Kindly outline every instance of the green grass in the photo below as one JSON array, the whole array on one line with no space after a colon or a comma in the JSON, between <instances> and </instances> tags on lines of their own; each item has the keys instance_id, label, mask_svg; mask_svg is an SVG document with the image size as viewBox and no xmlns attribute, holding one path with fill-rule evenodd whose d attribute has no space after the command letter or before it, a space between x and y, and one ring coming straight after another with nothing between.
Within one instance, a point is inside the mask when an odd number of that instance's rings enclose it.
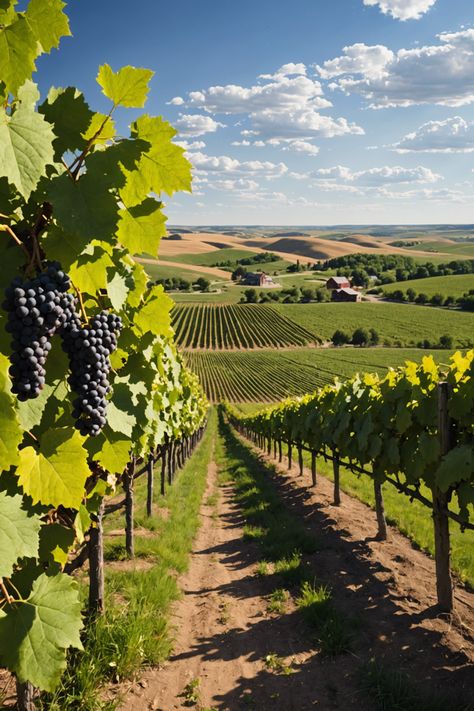
<instances>
[{"instance_id":1,"label":"green grass","mask_svg":"<svg viewBox=\"0 0 474 711\"><path fill-rule=\"evenodd\" d=\"M384 292L391 292L395 290L401 290L405 293L410 288L414 290L417 294L424 293L429 297L435 294L441 294L445 297L449 296L458 297L462 296L471 289L474 289L474 274L466 274L464 275L455 275L432 277L421 279L398 282L384 286Z\"/></svg>"},{"instance_id":2,"label":"green grass","mask_svg":"<svg viewBox=\"0 0 474 711\"><path fill-rule=\"evenodd\" d=\"M161 258L165 261L177 261L198 266L213 266L218 263L230 260L236 263L238 259L256 256L257 252L249 250L233 248L227 248L215 249L211 251L194 254L187 254L176 256L166 256Z\"/></svg>"},{"instance_id":3,"label":"green grass","mask_svg":"<svg viewBox=\"0 0 474 711\"><path fill-rule=\"evenodd\" d=\"M288 396L304 394L333 381L335 377L346 378L353 376L357 372L377 372L383 375L391 367L402 365L406 360L419 361L427 354L432 354L437 362L448 363L451 352L446 351L394 348L309 348L224 352L186 352L185 357L188 365L197 373L210 400L214 402L228 401L238 403L253 403L248 407L255 408L254 402L266 403L278 401Z\"/></svg>"},{"instance_id":4,"label":"green grass","mask_svg":"<svg viewBox=\"0 0 474 711\"><path fill-rule=\"evenodd\" d=\"M330 340L335 330L340 329L351 334L358 327L377 329L382 341L407 347L415 345L421 340L425 339L437 343L441 335L448 334L453 337L455 347L467 347L474 342L474 313L456 312L445 309L406 304L382 303L336 303L281 305L272 306L276 311L324 340Z\"/></svg>"},{"instance_id":5,"label":"green grass","mask_svg":"<svg viewBox=\"0 0 474 711\"><path fill-rule=\"evenodd\" d=\"M415 684L408 674L397 668L387 668L373 659L363 667L360 674L360 685L361 689L375 706L378 711L472 711L472 704L461 700L457 701L451 692L439 690L432 692L424 686Z\"/></svg>"},{"instance_id":6,"label":"green grass","mask_svg":"<svg viewBox=\"0 0 474 711\"><path fill-rule=\"evenodd\" d=\"M58 691L44 699L42 708L57 711L96 711L100 709L111 711L117 702L103 701L103 690L107 684L124 680L134 675L143 664L156 664L166 659L172 649L172 637L168 622L170 604L180 596L176 576L186 570L193 540L199 524L199 508L204 490L215 430L215 413L211 413L207 430L200 445L175 480L165 497L159 497L156 502L159 508L168 510L166 516L145 517L145 476L137 481L135 522L155 531L156 535L144 538L136 537L136 545L138 552L144 545L149 566L143 570L128 562L125 569L106 567L106 614L88 628L84 641L85 652L71 654L68 666ZM124 536L106 537L106 552L109 559L120 557L115 554L124 547ZM118 513L107 519L106 531L123 525L123 520ZM87 592L84 584L84 598Z\"/></svg>"}]
</instances>

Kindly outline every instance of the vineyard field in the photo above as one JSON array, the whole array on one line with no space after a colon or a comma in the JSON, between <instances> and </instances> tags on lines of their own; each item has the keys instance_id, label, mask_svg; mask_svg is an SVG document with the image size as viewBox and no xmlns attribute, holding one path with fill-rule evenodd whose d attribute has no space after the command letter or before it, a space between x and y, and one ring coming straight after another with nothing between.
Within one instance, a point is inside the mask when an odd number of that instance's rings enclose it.
<instances>
[{"instance_id":1,"label":"vineyard field","mask_svg":"<svg viewBox=\"0 0 474 711\"><path fill-rule=\"evenodd\" d=\"M289 396L304 394L331 382L335 377L346 378L358 372L372 372L385 373L389 367L401 365L407 360L419 361L423 352L418 349L362 348L326 349L303 348L294 350L265 350L249 352L186 352L186 363L199 377L209 399L216 403L222 400L234 402L274 402ZM449 362L450 351L430 351L438 362Z\"/></svg>"},{"instance_id":2,"label":"vineyard field","mask_svg":"<svg viewBox=\"0 0 474 711\"><path fill-rule=\"evenodd\" d=\"M383 287L384 292L392 292L399 289L405 293L408 289L412 289L418 294L423 293L430 297L436 294L441 294L445 297L449 296L460 297L471 289L474 289L474 274L464 274L460 275L453 275L432 277L421 279L411 280L389 284Z\"/></svg>"},{"instance_id":3,"label":"vineyard field","mask_svg":"<svg viewBox=\"0 0 474 711\"><path fill-rule=\"evenodd\" d=\"M286 318L267 306L254 304L225 306L211 305L176 306L173 312L173 325L176 335L176 340L179 346L186 349L213 349L256 348L294 346L304 346L315 340L310 332Z\"/></svg>"},{"instance_id":4,"label":"vineyard field","mask_svg":"<svg viewBox=\"0 0 474 711\"><path fill-rule=\"evenodd\" d=\"M469 347L474 340L474 314L470 313L439 308L406 304L384 303L364 303L287 304L275 305L271 308L324 340L330 340L335 330L340 329L350 334L358 327L378 330L381 342L387 341L387 345L392 344L399 344L405 347L415 346L420 340L427 339L436 344L442 334L448 334L452 336L455 347Z\"/></svg>"}]
</instances>

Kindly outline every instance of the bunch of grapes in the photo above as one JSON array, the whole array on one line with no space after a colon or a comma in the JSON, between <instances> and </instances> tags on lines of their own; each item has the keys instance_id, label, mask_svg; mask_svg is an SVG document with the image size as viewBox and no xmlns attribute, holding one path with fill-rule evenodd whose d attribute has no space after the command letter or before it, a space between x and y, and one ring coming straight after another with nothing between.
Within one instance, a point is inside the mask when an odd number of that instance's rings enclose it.
<instances>
[{"instance_id":1,"label":"bunch of grapes","mask_svg":"<svg viewBox=\"0 0 474 711\"><path fill-rule=\"evenodd\" d=\"M71 373L69 383L72 389L78 396L73 403L74 408L72 414L76 421L76 426L83 435L97 435L106 423L107 395L110 391L108 376L110 369L110 355L117 347L117 335L123 326L120 317L105 311L92 318L87 326L83 328L77 317L62 329L63 348L69 356Z\"/></svg>"},{"instance_id":2,"label":"bunch of grapes","mask_svg":"<svg viewBox=\"0 0 474 711\"><path fill-rule=\"evenodd\" d=\"M19 277L15 278L5 292L5 300L2 306L9 313L6 329L12 336L11 346L12 350L10 372L13 383L12 391L18 395L18 399L24 401L38 396L45 383L45 363L51 347L50 338L67 323L75 312L75 300L73 294L67 293L70 286L70 279L61 269L57 262L52 262L44 272L32 279L24 281Z\"/></svg>"},{"instance_id":3,"label":"bunch of grapes","mask_svg":"<svg viewBox=\"0 0 474 711\"><path fill-rule=\"evenodd\" d=\"M61 269L59 263L53 262L48 265L45 271L34 278L24 281L17 276L6 290L3 307L8 313L7 331L12 335L9 373L12 379L12 392L16 393L20 401L38 397L45 383L45 363L51 347L51 338L56 333L60 334L64 349L69 357L71 374L69 380L72 389L78 396L74 401L73 415L77 427L83 435L97 435L106 423L107 395L110 391L108 376L110 369L110 355L117 347L117 335L122 327L121 318L109 312L103 312L93 317L87 326L83 328L76 310L77 304L75 297L68 291L71 285L70 279Z\"/></svg>"}]
</instances>

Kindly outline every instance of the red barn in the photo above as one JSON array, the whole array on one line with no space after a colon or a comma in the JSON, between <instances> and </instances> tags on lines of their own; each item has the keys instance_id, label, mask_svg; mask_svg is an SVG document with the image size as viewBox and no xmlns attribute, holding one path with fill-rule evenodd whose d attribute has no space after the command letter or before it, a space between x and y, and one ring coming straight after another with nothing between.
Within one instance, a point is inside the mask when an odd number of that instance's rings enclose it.
<instances>
[{"instance_id":1,"label":"red barn","mask_svg":"<svg viewBox=\"0 0 474 711\"><path fill-rule=\"evenodd\" d=\"M357 291L351 288L343 288L341 289L333 290L331 297L332 302L361 302L361 294Z\"/></svg>"},{"instance_id":2,"label":"red barn","mask_svg":"<svg viewBox=\"0 0 474 711\"><path fill-rule=\"evenodd\" d=\"M330 277L326 283L326 288L330 290L335 290L347 288L351 288L351 281L346 277L335 276L337 277Z\"/></svg>"}]
</instances>

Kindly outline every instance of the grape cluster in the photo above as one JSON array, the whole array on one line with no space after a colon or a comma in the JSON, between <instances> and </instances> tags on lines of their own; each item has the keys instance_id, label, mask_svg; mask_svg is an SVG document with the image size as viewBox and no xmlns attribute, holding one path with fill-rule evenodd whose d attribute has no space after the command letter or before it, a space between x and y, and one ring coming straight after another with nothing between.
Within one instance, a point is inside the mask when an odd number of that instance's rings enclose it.
<instances>
[{"instance_id":1,"label":"grape cluster","mask_svg":"<svg viewBox=\"0 0 474 711\"><path fill-rule=\"evenodd\" d=\"M5 292L5 300L2 306L9 313L6 329L12 336L11 346L12 352L10 359L11 364L9 372L13 382L12 391L18 395L18 399L24 401L38 396L45 383L45 363L51 347L50 338L67 323L75 312L75 300L73 294L67 293L70 286L70 279L61 269L59 263L53 261L45 271L34 278L24 281L19 277L15 278Z\"/></svg>"},{"instance_id":2,"label":"grape cluster","mask_svg":"<svg viewBox=\"0 0 474 711\"><path fill-rule=\"evenodd\" d=\"M93 317L87 326L83 328L76 310L77 304L75 297L68 291L71 285L69 277L62 271L59 263L53 262L48 265L45 271L34 278L24 281L17 276L5 292L5 300L2 305L8 314L7 331L12 335L9 373L12 379L12 392L16 393L19 400L24 401L38 396L45 384L45 365L48 354L51 349L51 338L56 332L61 336L63 348L69 357L70 371L69 384L78 397L73 402L73 416L82 435L97 435L106 423L105 415L107 402L106 398L110 390L108 379L110 368L110 355L117 347L117 335L123 326L120 317L105 311Z\"/></svg>"},{"instance_id":3,"label":"grape cluster","mask_svg":"<svg viewBox=\"0 0 474 711\"><path fill-rule=\"evenodd\" d=\"M106 423L105 415L107 403L107 395L110 391L108 376L110 369L110 355L117 347L117 335L123 326L120 317L105 311L92 318L87 326L82 329L79 319L73 320L62 330L63 347L70 359L71 374L69 378L69 383L72 389L78 396L73 403L73 416L82 435L97 435Z\"/></svg>"}]
</instances>

